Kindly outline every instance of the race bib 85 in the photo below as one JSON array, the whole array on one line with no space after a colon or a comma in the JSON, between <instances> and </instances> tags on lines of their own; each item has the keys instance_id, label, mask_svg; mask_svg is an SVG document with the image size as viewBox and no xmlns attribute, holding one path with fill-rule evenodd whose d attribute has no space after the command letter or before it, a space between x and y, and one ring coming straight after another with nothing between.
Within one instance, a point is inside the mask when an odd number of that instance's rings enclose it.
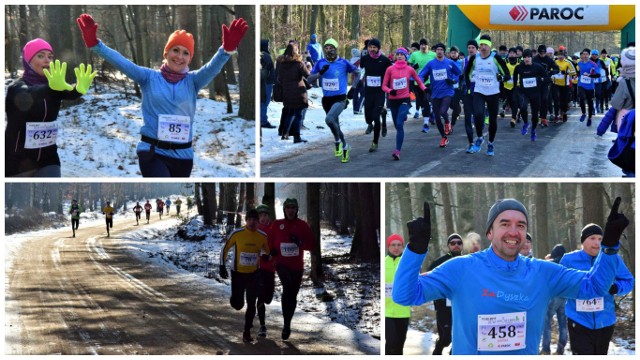
<instances>
[{"instance_id":1,"label":"race bib 85","mask_svg":"<svg viewBox=\"0 0 640 360\"><path fill-rule=\"evenodd\" d=\"M189 142L191 126L190 119L188 116L172 115L161 114L158 118L158 140L179 143L184 143Z\"/></svg>"}]
</instances>

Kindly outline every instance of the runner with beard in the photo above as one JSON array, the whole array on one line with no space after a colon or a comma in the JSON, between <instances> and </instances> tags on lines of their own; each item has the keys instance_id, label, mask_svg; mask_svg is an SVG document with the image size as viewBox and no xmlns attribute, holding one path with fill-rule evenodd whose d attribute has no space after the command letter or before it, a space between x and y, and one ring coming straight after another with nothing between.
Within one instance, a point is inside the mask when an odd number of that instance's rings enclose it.
<instances>
[{"instance_id":1,"label":"runner with beard","mask_svg":"<svg viewBox=\"0 0 640 360\"><path fill-rule=\"evenodd\" d=\"M373 38L368 41L367 50L367 54L362 56L359 66L365 70L364 83L365 87L364 106L365 120L370 127L373 123L373 140L369 152L375 152L378 148L379 137L382 129L382 137L386 136L387 131L386 122L386 116L382 118L382 112L385 106L385 92L381 89L382 80L386 71L392 64L389 58L382 55L380 50L381 44L378 39Z\"/></svg>"},{"instance_id":2,"label":"runner with beard","mask_svg":"<svg viewBox=\"0 0 640 360\"><path fill-rule=\"evenodd\" d=\"M347 94L347 74L354 72L356 73L353 83L356 84L359 82L360 73L358 68L345 59L341 58L337 55L338 44L336 40L332 39L328 39L324 44L324 49L325 58L318 61L314 66L307 80L312 83L319 78L323 93L322 103L326 116L325 121L331 130L335 141L334 155L341 158L341 163L347 163L350 159L350 147L347 143L343 133L340 128L339 115L345 110L348 105ZM355 89L352 85L350 92L355 91Z\"/></svg>"},{"instance_id":3,"label":"runner with beard","mask_svg":"<svg viewBox=\"0 0 640 360\"><path fill-rule=\"evenodd\" d=\"M451 303L449 299L436 299L434 302L434 306L436 313L436 318L438 333L438 338L436 341L435 348L432 355L442 355L442 350L451 344L451 332L452 320ZM448 260L461 255L463 244L461 236L456 233L452 233L447 240L448 253L440 257L431 263L427 271L431 271Z\"/></svg>"}]
</instances>

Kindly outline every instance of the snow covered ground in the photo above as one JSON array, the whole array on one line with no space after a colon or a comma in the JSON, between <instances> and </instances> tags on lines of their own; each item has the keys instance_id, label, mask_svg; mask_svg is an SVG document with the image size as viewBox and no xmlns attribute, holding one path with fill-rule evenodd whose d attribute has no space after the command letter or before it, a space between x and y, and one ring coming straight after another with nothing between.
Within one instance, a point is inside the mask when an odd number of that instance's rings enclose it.
<instances>
[{"instance_id":1,"label":"snow covered ground","mask_svg":"<svg viewBox=\"0 0 640 360\"><path fill-rule=\"evenodd\" d=\"M356 348L369 354L380 354L380 322L381 318L380 291L380 268L366 264L325 265L325 272L328 272L324 288L336 298L331 302L322 302L316 298L316 291L310 281L307 267L298 299L298 308L294 317L297 328L302 327L339 334L344 341L345 348ZM225 226L205 228L201 220L196 217L175 217L174 207L171 214L172 221L153 224L158 217L157 213L152 212L151 223L122 237L122 244L143 261L151 261L158 265L181 269L186 277L193 279L205 286L211 286L230 294L230 281L219 278L218 271L220 249L224 245L222 236L232 229ZM18 254L20 244L35 235L42 235L60 228L5 236L5 270L11 269L13 260ZM339 237L329 231L323 231L323 256L336 257L349 252L351 241L350 237ZM267 316L281 318L280 291L279 280L276 280L276 293L271 304L267 306ZM120 208L116 216L116 222L135 222L135 218L131 210L135 202L127 204L128 212L122 213ZM97 223L103 224L102 214L84 212L80 224ZM346 275L351 280L342 283ZM307 253L306 265L310 263ZM194 215L193 209L189 216Z\"/></svg>"},{"instance_id":2,"label":"snow covered ground","mask_svg":"<svg viewBox=\"0 0 640 360\"><path fill-rule=\"evenodd\" d=\"M96 95L94 86L84 95L82 104L61 108L57 121L59 127L57 142L63 177L141 177L135 149L140 137L139 130L142 125L141 100L131 95L127 97L113 85L110 89L102 85L100 93ZM196 113L193 125L194 163L191 177L230 177L245 178L255 176L255 121L242 119L236 116L238 110L237 97L237 87L230 87L234 101L232 114L226 114L227 104L223 102L210 100L206 91L202 90L196 104ZM10 84L9 75L5 73L5 85Z\"/></svg>"}]
</instances>

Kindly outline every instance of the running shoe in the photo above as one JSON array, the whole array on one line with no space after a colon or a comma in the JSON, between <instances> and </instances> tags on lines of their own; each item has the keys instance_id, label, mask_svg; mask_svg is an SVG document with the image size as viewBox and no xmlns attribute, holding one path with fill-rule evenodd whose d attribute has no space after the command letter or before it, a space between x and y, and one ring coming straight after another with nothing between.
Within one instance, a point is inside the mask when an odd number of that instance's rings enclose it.
<instances>
[{"instance_id":1,"label":"running shoe","mask_svg":"<svg viewBox=\"0 0 640 360\"><path fill-rule=\"evenodd\" d=\"M515 128L516 123L516 119L512 118L510 122L510 124L511 128Z\"/></svg>"},{"instance_id":2,"label":"running shoe","mask_svg":"<svg viewBox=\"0 0 640 360\"><path fill-rule=\"evenodd\" d=\"M528 122L525 122L522 127L521 132L522 135L526 135L528 130L529 124Z\"/></svg>"},{"instance_id":3,"label":"running shoe","mask_svg":"<svg viewBox=\"0 0 640 360\"><path fill-rule=\"evenodd\" d=\"M592 124L592 119L590 116L587 120L587 127L590 127Z\"/></svg>"},{"instance_id":4,"label":"running shoe","mask_svg":"<svg viewBox=\"0 0 640 360\"><path fill-rule=\"evenodd\" d=\"M482 144L484 141L484 139L482 138L477 138L475 141L475 142L468 152L469 153L476 153L480 151Z\"/></svg>"},{"instance_id":5,"label":"running shoe","mask_svg":"<svg viewBox=\"0 0 640 360\"><path fill-rule=\"evenodd\" d=\"M488 141L487 150L487 155L490 156L494 156L494 147L493 143L489 142Z\"/></svg>"},{"instance_id":6,"label":"running shoe","mask_svg":"<svg viewBox=\"0 0 640 360\"><path fill-rule=\"evenodd\" d=\"M420 117L420 115L419 111L416 111L413 117L414 118L416 119Z\"/></svg>"},{"instance_id":7,"label":"running shoe","mask_svg":"<svg viewBox=\"0 0 640 360\"><path fill-rule=\"evenodd\" d=\"M369 150L369 152L373 152L377 151L378 147L378 144L377 144L373 142L372 142L371 146Z\"/></svg>"},{"instance_id":8,"label":"running shoe","mask_svg":"<svg viewBox=\"0 0 640 360\"><path fill-rule=\"evenodd\" d=\"M446 147L446 146L449 142L447 138L448 137L442 137L441 140L439 147L442 148Z\"/></svg>"},{"instance_id":9,"label":"running shoe","mask_svg":"<svg viewBox=\"0 0 640 360\"><path fill-rule=\"evenodd\" d=\"M258 335L260 337L266 337L266 335L267 329L265 325L261 325L259 330Z\"/></svg>"},{"instance_id":10,"label":"running shoe","mask_svg":"<svg viewBox=\"0 0 640 360\"><path fill-rule=\"evenodd\" d=\"M423 127L421 131L421 132L426 133L430 132L429 131L429 125L428 123L424 123Z\"/></svg>"},{"instance_id":11,"label":"running shoe","mask_svg":"<svg viewBox=\"0 0 640 360\"><path fill-rule=\"evenodd\" d=\"M387 129L386 125L383 125L381 131L381 135L382 137L386 137L387 133Z\"/></svg>"},{"instance_id":12,"label":"running shoe","mask_svg":"<svg viewBox=\"0 0 640 360\"><path fill-rule=\"evenodd\" d=\"M368 124L367 127L366 132L365 130L365 134L369 134L371 133L373 129L373 125L372 124Z\"/></svg>"},{"instance_id":13,"label":"running shoe","mask_svg":"<svg viewBox=\"0 0 640 360\"><path fill-rule=\"evenodd\" d=\"M536 135L536 131L537 130L533 129L531 131L531 141L535 141L537 137Z\"/></svg>"},{"instance_id":14,"label":"running shoe","mask_svg":"<svg viewBox=\"0 0 640 360\"><path fill-rule=\"evenodd\" d=\"M282 336L282 340L287 341L290 336L291 332L290 327L285 326L282 331L281 338Z\"/></svg>"},{"instance_id":15,"label":"running shoe","mask_svg":"<svg viewBox=\"0 0 640 360\"><path fill-rule=\"evenodd\" d=\"M400 160L400 150L394 150L392 153L392 158L393 156L394 160Z\"/></svg>"},{"instance_id":16,"label":"running shoe","mask_svg":"<svg viewBox=\"0 0 640 360\"><path fill-rule=\"evenodd\" d=\"M585 122L584 121L586 118L586 114L582 114L579 121L581 122Z\"/></svg>"},{"instance_id":17,"label":"running shoe","mask_svg":"<svg viewBox=\"0 0 640 360\"><path fill-rule=\"evenodd\" d=\"M349 156L350 150L350 146L349 145L345 145L347 146L343 148L341 163L345 163L349 162L350 157Z\"/></svg>"},{"instance_id":18,"label":"running shoe","mask_svg":"<svg viewBox=\"0 0 640 360\"><path fill-rule=\"evenodd\" d=\"M248 343L254 342L252 341L254 340L251 336L251 335L249 331L244 331L242 336L243 342Z\"/></svg>"},{"instance_id":19,"label":"running shoe","mask_svg":"<svg viewBox=\"0 0 640 360\"><path fill-rule=\"evenodd\" d=\"M562 122L567 122L568 118L568 116L566 112L562 114Z\"/></svg>"},{"instance_id":20,"label":"running shoe","mask_svg":"<svg viewBox=\"0 0 640 360\"><path fill-rule=\"evenodd\" d=\"M546 118L542 118L541 121L541 126L544 127L548 127L548 120Z\"/></svg>"},{"instance_id":21,"label":"running shoe","mask_svg":"<svg viewBox=\"0 0 640 360\"><path fill-rule=\"evenodd\" d=\"M341 157L342 155L342 144L343 143L339 142L335 144L334 156L335 155L337 157Z\"/></svg>"},{"instance_id":22,"label":"running shoe","mask_svg":"<svg viewBox=\"0 0 640 360\"><path fill-rule=\"evenodd\" d=\"M466 153L470 154L474 152L472 151L473 147L473 143L470 143L467 150L466 149Z\"/></svg>"},{"instance_id":23,"label":"running shoe","mask_svg":"<svg viewBox=\"0 0 640 360\"><path fill-rule=\"evenodd\" d=\"M444 129L445 135L450 135L452 131L452 127L451 127L450 123L445 123L445 131Z\"/></svg>"},{"instance_id":24,"label":"running shoe","mask_svg":"<svg viewBox=\"0 0 640 360\"><path fill-rule=\"evenodd\" d=\"M501 110L500 115L501 118L504 118L505 116L505 110L503 110L505 109Z\"/></svg>"}]
</instances>

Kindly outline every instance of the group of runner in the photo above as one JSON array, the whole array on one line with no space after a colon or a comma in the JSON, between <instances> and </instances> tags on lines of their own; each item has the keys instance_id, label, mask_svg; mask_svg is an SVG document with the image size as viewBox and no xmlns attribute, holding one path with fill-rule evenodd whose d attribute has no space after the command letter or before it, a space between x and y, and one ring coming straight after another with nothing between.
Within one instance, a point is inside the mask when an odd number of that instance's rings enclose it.
<instances>
[{"instance_id":1,"label":"group of runner","mask_svg":"<svg viewBox=\"0 0 640 360\"><path fill-rule=\"evenodd\" d=\"M323 94L322 102L326 115L325 120L335 139L334 154L344 163L349 161L351 148L341 130L339 117L354 96L364 98L364 115L367 126L365 134L374 133L369 152L377 152L380 135L386 136L386 121L387 109L391 113L396 132L396 145L391 155L395 160L399 160L404 136L404 122L408 119L414 98L416 109L414 118L423 118L422 132L429 133L431 123L437 126L441 148L446 147L459 117L464 113L464 125L469 145L466 152L472 154L479 152L486 141L487 155L494 156L498 116L504 117L506 111L511 110L511 128L522 122L520 132L532 141L536 141L538 125L546 128L551 122L559 124L567 121L570 104L579 105L582 113L580 121L591 127L594 115L606 112L615 87L619 64L619 55L609 57L606 50L582 49L579 59L570 57L565 46L555 48L539 45L537 49L524 49L521 45L509 48L502 44L496 51L489 35L481 35L478 40L468 40L466 57L457 46L446 47L442 42L431 46L425 38L412 44L410 48L399 47L389 57L382 52L381 42L375 38L367 40L358 61L348 61L337 55L339 48L337 41L329 39L324 42L323 55L313 66L307 81L311 83L318 82ZM350 88L348 73L354 73ZM354 113L360 112L354 106Z\"/></svg>"},{"instance_id":2,"label":"group of runner","mask_svg":"<svg viewBox=\"0 0 640 360\"><path fill-rule=\"evenodd\" d=\"M630 221L618 210L622 199L618 197L614 202L604 227L591 223L583 228L580 235L581 249L565 254L561 243L545 259L535 259L531 253L532 236L529 232L529 215L525 206L516 199L500 199L490 208L487 218L485 235L492 242L489 248L461 257L463 240L459 234L451 234L447 240L448 252L430 265L427 273L420 273L431 237L431 225L430 206L425 201L424 214L407 223L409 238L407 247L399 234L391 234L387 239L388 252L385 269L386 297L386 354L402 354L410 315L409 306L416 306L435 299L435 305L438 336L433 354L442 354L443 348L453 343L450 354L550 354L551 330L551 319L559 304L565 309L569 324L563 315L557 316L560 332L556 354L562 355L565 351L567 326L572 354L579 355L606 355L616 321L614 296L622 296L633 290L635 280L619 255L620 239Z\"/></svg>"},{"instance_id":3,"label":"group of runner","mask_svg":"<svg viewBox=\"0 0 640 360\"><path fill-rule=\"evenodd\" d=\"M260 325L258 336L267 337L266 316L266 304L270 304L274 294L276 271L282 286L281 302L283 317L282 340L288 340L291 334L291 323L297 304L297 295L301 286L304 267L304 251L314 251L315 241L309 224L298 218L298 203L296 198L287 198L283 204L284 219L271 221L269 206L262 204L248 211L245 218L246 225L230 234L220 256L221 262L219 272L221 278L227 279L229 275L227 270L228 254L233 248L234 255L231 265L231 290L230 305L238 311L244 307L246 297L246 308L244 328L242 335L243 341L249 343L254 341L251 332L255 315L257 310Z\"/></svg>"}]
</instances>

